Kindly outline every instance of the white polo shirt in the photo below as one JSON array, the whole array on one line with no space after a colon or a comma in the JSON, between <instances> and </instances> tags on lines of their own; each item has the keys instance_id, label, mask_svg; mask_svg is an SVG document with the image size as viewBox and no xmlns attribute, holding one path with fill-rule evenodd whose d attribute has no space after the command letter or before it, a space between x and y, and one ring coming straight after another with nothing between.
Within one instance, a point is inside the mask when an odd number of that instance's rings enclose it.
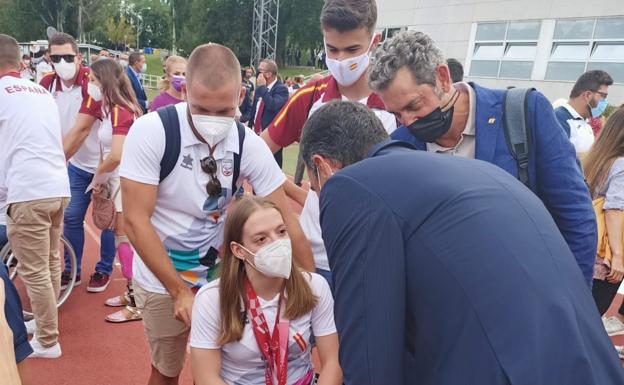
<instances>
[{"instance_id":1,"label":"white polo shirt","mask_svg":"<svg viewBox=\"0 0 624 385\"><path fill-rule=\"evenodd\" d=\"M62 128L64 137L68 133L75 124L79 113L90 115L96 118L89 134L82 145L70 160L71 164L80 169L89 173L94 174L99 164L100 156L100 149L98 136L98 132L101 122L101 104L93 101L88 95L86 90L89 79L90 68L84 67L80 67L75 83L70 87L65 87L55 73L42 78L41 85L50 91L54 97L60 115Z\"/></svg>"},{"instance_id":2,"label":"white polo shirt","mask_svg":"<svg viewBox=\"0 0 624 385\"><path fill-rule=\"evenodd\" d=\"M51 64L46 61L42 59L37 65L36 68L36 82L39 83L43 78L46 75L54 72L54 69Z\"/></svg>"},{"instance_id":3,"label":"white polo shirt","mask_svg":"<svg viewBox=\"0 0 624 385\"><path fill-rule=\"evenodd\" d=\"M18 72L0 77L0 139L0 168L4 170L4 184L7 188L7 204L51 198L70 197L69 182L62 144L60 120L53 97L41 86L20 77Z\"/></svg>"},{"instance_id":4,"label":"white polo shirt","mask_svg":"<svg viewBox=\"0 0 624 385\"><path fill-rule=\"evenodd\" d=\"M222 242L226 208L232 196L233 155L239 151L238 131L234 123L227 137L216 146L213 154L218 166L217 175L222 187L222 196L214 198L208 196L205 188L211 177L201 169L200 160L209 155L209 147L194 136L187 119L187 103L176 104L181 131L181 149L177 164L169 176L159 185L160 165L165 149L165 135L162 123L156 112L144 115L135 122L126 137L120 169L120 177L138 182L159 186L156 206L151 221L180 276L192 287L200 287L212 279L214 263ZM263 140L247 127L240 167L239 187L247 178L257 196L267 196L282 186L286 179ZM144 289L151 292L166 294L165 288L139 258L134 258L133 269L134 280Z\"/></svg>"},{"instance_id":5,"label":"white polo shirt","mask_svg":"<svg viewBox=\"0 0 624 385\"><path fill-rule=\"evenodd\" d=\"M570 128L570 140L574 146L577 153L584 153L590 150L595 140L594 134L591 125L583 118L580 115L568 102L562 105L574 118L566 120Z\"/></svg>"},{"instance_id":6,"label":"white polo shirt","mask_svg":"<svg viewBox=\"0 0 624 385\"><path fill-rule=\"evenodd\" d=\"M221 330L219 288L219 280L215 280L202 288L196 296L193 308L190 346L194 349L221 349L221 378L228 384L265 385L265 364L255 338L252 325L247 318L241 340L221 346L218 342ZM303 273L305 278L309 282L312 292L318 299L316 307L309 313L295 320L290 320L288 342L288 384L293 384L312 369L310 336L314 335L320 337L336 333L333 308L334 303L328 283L320 275L312 273ZM270 300L258 298L269 329L272 331L275 324L279 299L279 295ZM244 305L241 301L241 311L244 311Z\"/></svg>"},{"instance_id":7,"label":"white polo shirt","mask_svg":"<svg viewBox=\"0 0 624 385\"><path fill-rule=\"evenodd\" d=\"M304 233L309 240L313 253L316 268L329 271L330 270L327 253L322 237L322 232L320 224L320 210L318 197L314 191L310 190L300 216L300 224ZM372 112L380 119L389 136L397 128L396 119L394 115L382 109L370 107ZM325 104L330 101L321 96L315 101L310 110L308 117L310 116ZM358 101L364 105L369 105L368 97ZM341 100L348 101L345 96L341 96Z\"/></svg>"}]
</instances>

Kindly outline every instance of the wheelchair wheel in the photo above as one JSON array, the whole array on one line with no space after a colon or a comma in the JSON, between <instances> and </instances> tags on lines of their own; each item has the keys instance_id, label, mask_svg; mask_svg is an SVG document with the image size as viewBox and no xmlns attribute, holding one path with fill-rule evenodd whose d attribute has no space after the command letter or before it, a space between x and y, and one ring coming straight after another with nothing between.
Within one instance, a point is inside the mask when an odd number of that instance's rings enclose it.
<instances>
[{"instance_id":1,"label":"wheelchair wheel","mask_svg":"<svg viewBox=\"0 0 624 385\"><path fill-rule=\"evenodd\" d=\"M30 301L24 284L19 277L18 271L19 265L19 258L12 250L8 242L0 252L0 259L6 266L8 270L9 276L13 282L19 294L22 304L24 315L32 315ZM70 295L76 280L77 269L77 265L75 252L66 238L61 237L59 247L59 262L61 265L61 272L64 268L64 254L67 253L71 266L70 270L71 276L71 280L65 289L61 289L59 295L57 302L57 308L66 302Z\"/></svg>"}]
</instances>

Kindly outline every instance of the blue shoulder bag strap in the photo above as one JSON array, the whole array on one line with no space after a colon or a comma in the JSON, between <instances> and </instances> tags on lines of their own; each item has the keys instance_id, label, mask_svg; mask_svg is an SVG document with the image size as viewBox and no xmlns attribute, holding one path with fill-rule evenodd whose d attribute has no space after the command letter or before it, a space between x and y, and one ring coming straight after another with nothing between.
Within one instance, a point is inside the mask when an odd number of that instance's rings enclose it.
<instances>
[{"instance_id":1,"label":"blue shoulder bag strap","mask_svg":"<svg viewBox=\"0 0 624 385\"><path fill-rule=\"evenodd\" d=\"M232 188L233 196L237 191L237 182L240 174L240 170L241 160L243 152L243 146L245 138L245 129L244 125L237 121L238 136L239 140L239 150L238 154L234 153L234 166L232 184Z\"/></svg>"},{"instance_id":2,"label":"blue shoulder bag strap","mask_svg":"<svg viewBox=\"0 0 624 385\"><path fill-rule=\"evenodd\" d=\"M507 91L504 97L504 127L505 137L512 157L516 160L518 171L518 179L525 185L530 188L530 184L528 170L529 157L531 144L531 132L530 119L528 115L528 94L536 89L532 88L522 89L515 88Z\"/></svg>"},{"instance_id":3,"label":"blue shoulder bag strap","mask_svg":"<svg viewBox=\"0 0 624 385\"><path fill-rule=\"evenodd\" d=\"M171 105L166 107L158 109L157 112L163 124L165 135L165 150L160 163L160 173L159 184L170 175L177 163L181 149L181 140L180 125L177 112L175 105Z\"/></svg>"}]
</instances>

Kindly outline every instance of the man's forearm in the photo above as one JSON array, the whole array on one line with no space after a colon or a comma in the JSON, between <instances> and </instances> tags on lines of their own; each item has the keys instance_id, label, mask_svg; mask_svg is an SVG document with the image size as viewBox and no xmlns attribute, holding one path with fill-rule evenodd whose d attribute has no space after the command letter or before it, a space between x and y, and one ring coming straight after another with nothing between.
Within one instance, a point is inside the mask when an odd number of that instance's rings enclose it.
<instances>
[{"instance_id":1,"label":"man's forearm","mask_svg":"<svg viewBox=\"0 0 624 385\"><path fill-rule=\"evenodd\" d=\"M285 218L285 224L287 227L288 232L291 239L293 254L301 268L307 271L314 272L316 271L315 263L310 244L302 230L299 223L293 213L290 213L285 216L291 218Z\"/></svg>"},{"instance_id":2,"label":"man's forearm","mask_svg":"<svg viewBox=\"0 0 624 385\"><path fill-rule=\"evenodd\" d=\"M68 160L73 157L85 141L89 134L89 130L80 130L72 129L63 139L63 147L66 159Z\"/></svg>"},{"instance_id":3,"label":"man's forearm","mask_svg":"<svg viewBox=\"0 0 624 385\"><path fill-rule=\"evenodd\" d=\"M165 287L170 294L175 297L180 290L186 288L186 284L182 280L175 269L158 235L155 231L150 221L136 221L126 217L125 225L125 229L130 240L140 257L150 270Z\"/></svg>"},{"instance_id":4,"label":"man's forearm","mask_svg":"<svg viewBox=\"0 0 624 385\"><path fill-rule=\"evenodd\" d=\"M90 133L96 118L90 115L82 113L79 113L77 117L74 125L63 139L63 146L66 159L72 158L82 145Z\"/></svg>"}]
</instances>

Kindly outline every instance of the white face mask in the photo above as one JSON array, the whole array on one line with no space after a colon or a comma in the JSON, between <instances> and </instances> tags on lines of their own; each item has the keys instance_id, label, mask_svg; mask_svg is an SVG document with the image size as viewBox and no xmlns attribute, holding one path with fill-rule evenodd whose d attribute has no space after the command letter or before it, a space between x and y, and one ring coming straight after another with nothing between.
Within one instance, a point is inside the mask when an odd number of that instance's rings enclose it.
<instances>
[{"instance_id":1,"label":"white face mask","mask_svg":"<svg viewBox=\"0 0 624 385\"><path fill-rule=\"evenodd\" d=\"M95 101L98 102L102 100L102 95L100 87L96 86L94 83L90 82L88 84L87 92L90 97Z\"/></svg>"},{"instance_id":2,"label":"white face mask","mask_svg":"<svg viewBox=\"0 0 624 385\"><path fill-rule=\"evenodd\" d=\"M192 114L191 117L194 127L202 138L212 147L227 137L230 130L233 126L235 121L233 117L223 117L211 116Z\"/></svg>"},{"instance_id":3,"label":"white face mask","mask_svg":"<svg viewBox=\"0 0 624 385\"><path fill-rule=\"evenodd\" d=\"M291 276L292 262L292 248L290 239L286 238L282 239L279 239L267 245L259 250L254 254L241 245L239 246L249 253L254 256L254 263L250 265L263 274L268 277L281 278L287 279Z\"/></svg>"},{"instance_id":4,"label":"white face mask","mask_svg":"<svg viewBox=\"0 0 624 385\"><path fill-rule=\"evenodd\" d=\"M62 58L58 64L54 64L55 71L60 78L66 81L73 80L76 74L76 64L73 62L68 63Z\"/></svg>"},{"instance_id":5,"label":"white face mask","mask_svg":"<svg viewBox=\"0 0 624 385\"><path fill-rule=\"evenodd\" d=\"M147 69L147 64L145 63L144 62L141 69L141 73L145 73Z\"/></svg>"},{"instance_id":6,"label":"white face mask","mask_svg":"<svg viewBox=\"0 0 624 385\"><path fill-rule=\"evenodd\" d=\"M119 63L124 69L128 67L128 61L126 60L120 60Z\"/></svg>"},{"instance_id":7,"label":"white face mask","mask_svg":"<svg viewBox=\"0 0 624 385\"><path fill-rule=\"evenodd\" d=\"M369 49L362 55L356 57L345 59L341 61L329 58L329 56L326 56L326 64L332 75L336 80L339 85L347 87L350 86L360 79L368 67L370 62L370 43L369 45ZM372 43L376 35L374 35L370 42ZM325 43L325 49L327 53L327 47Z\"/></svg>"}]
</instances>

